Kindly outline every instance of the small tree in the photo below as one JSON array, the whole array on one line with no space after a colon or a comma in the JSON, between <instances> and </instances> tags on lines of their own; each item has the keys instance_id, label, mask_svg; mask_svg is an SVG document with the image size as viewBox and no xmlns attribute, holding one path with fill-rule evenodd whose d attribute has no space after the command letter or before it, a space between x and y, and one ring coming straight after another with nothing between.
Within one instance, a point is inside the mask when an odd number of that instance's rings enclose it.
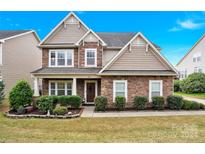
<instances>
[{"instance_id":1,"label":"small tree","mask_svg":"<svg viewBox=\"0 0 205 154\"><path fill-rule=\"evenodd\" d=\"M32 101L33 92L30 86L26 81L22 80L18 82L17 82L16 86L12 88L12 89L9 94L9 98L10 108L11 109L17 110L20 106L23 106L30 105Z\"/></svg>"},{"instance_id":2,"label":"small tree","mask_svg":"<svg viewBox=\"0 0 205 154\"><path fill-rule=\"evenodd\" d=\"M4 94L4 90L5 86L3 82L4 81L0 81L0 104L1 104L3 100L5 95Z\"/></svg>"}]
</instances>

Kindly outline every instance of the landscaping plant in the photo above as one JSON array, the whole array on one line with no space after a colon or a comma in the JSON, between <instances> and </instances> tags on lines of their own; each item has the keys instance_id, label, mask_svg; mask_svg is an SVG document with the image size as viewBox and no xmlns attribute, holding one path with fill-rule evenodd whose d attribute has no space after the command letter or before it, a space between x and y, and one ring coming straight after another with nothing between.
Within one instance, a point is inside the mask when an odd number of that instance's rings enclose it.
<instances>
[{"instance_id":1,"label":"landscaping plant","mask_svg":"<svg viewBox=\"0 0 205 154\"><path fill-rule=\"evenodd\" d=\"M73 95L69 97L69 104L70 104L72 108L80 108L82 104L82 98L79 96Z\"/></svg>"},{"instance_id":2,"label":"landscaping plant","mask_svg":"<svg viewBox=\"0 0 205 154\"><path fill-rule=\"evenodd\" d=\"M53 99L51 98L53 97L47 96L44 96L40 97L37 101L37 107L41 112L46 113L49 111L52 113L54 108L55 108L55 104Z\"/></svg>"},{"instance_id":3,"label":"landscaping plant","mask_svg":"<svg viewBox=\"0 0 205 154\"><path fill-rule=\"evenodd\" d=\"M71 106L69 101L69 97L71 96L58 96L58 102L60 105L68 107Z\"/></svg>"},{"instance_id":4,"label":"landscaping plant","mask_svg":"<svg viewBox=\"0 0 205 154\"><path fill-rule=\"evenodd\" d=\"M31 104L32 100L33 92L30 86L26 81L22 80L17 83L15 87L13 87L9 94L9 97L10 109L12 109L16 110L21 106L25 107L26 106Z\"/></svg>"},{"instance_id":5,"label":"landscaping plant","mask_svg":"<svg viewBox=\"0 0 205 154\"><path fill-rule=\"evenodd\" d=\"M158 110L163 110L164 108L164 97L160 96L155 96L153 97L152 98L152 105L153 109Z\"/></svg>"},{"instance_id":6,"label":"landscaping plant","mask_svg":"<svg viewBox=\"0 0 205 154\"><path fill-rule=\"evenodd\" d=\"M61 106L56 106L56 107L53 111L54 114L59 115L64 115L69 112L68 111L67 107Z\"/></svg>"},{"instance_id":7,"label":"landscaping plant","mask_svg":"<svg viewBox=\"0 0 205 154\"><path fill-rule=\"evenodd\" d=\"M107 103L108 103L107 97L103 96L97 96L94 101L95 103L95 110L98 111L105 111L107 107Z\"/></svg>"},{"instance_id":8,"label":"landscaping plant","mask_svg":"<svg viewBox=\"0 0 205 154\"><path fill-rule=\"evenodd\" d=\"M139 110L143 110L146 109L146 103L148 102L148 98L145 96L135 96L134 98L133 107Z\"/></svg>"},{"instance_id":9,"label":"landscaping plant","mask_svg":"<svg viewBox=\"0 0 205 154\"><path fill-rule=\"evenodd\" d=\"M118 111L120 111L124 110L125 106L126 99L124 99L126 98L122 96L119 96L115 97L115 107L116 107Z\"/></svg>"},{"instance_id":10,"label":"landscaping plant","mask_svg":"<svg viewBox=\"0 0 205 154\"><path fill-rule=\"evenodd\" d=\"M183 104L182 109L186 110L190 110L191 109L192 101L187 100L183 100Z\"/></svg>"},{"instance_id":11,"label":"landscaping plant","mask_svg":"<svg viewBox=\"0 0 205 154\"><path fill-rule=\"evenodd\" d=\"M172 96L168 96L167 99L167 104L169 108L170 109L175 110L173 109L180 110L182 108L183 104L183 98L180 96L170 95Z\"/></svg>"},{"instance_id":12,"label":"landscaping plant","mask_svg":"<svg viewBox=\"0 0 205 154\"><path fill-rule=\"evenodd\" d=\"M181 84L182 92L189 93L204 93L205 91L205 74L203 73L192 73L194 74L190 74L186 79L185 78Z\"/></svg>"},{"instance_id":13,"label":"landscaping plant","mask_svg":"<svg viewBox=\"0 0 205 154\"><path fill-rule=\"evenodd\" d=\"M0 104L1 104L3 100L5 95L4 94L4 90L5 86L3 82L4 81L0 81Z\"/></svg>"},{"instance_id":14,"label":"landscaping plant","mask_svg":"<svg viewBox=\"0 0 205 154\"><path fill-rule=\"evenodd\" d=\"M191 109L194 110L199 110L200 108L200 103L193 101L192 101L191 105Z\"/></svg>"},{"instance_id":15,"label":"landscaping plant","mask_svg":"<svg viewBox=\"0 0 205 154\"><path fill-rule=\"evenodd\" d=\"M180 80L174 80L174 92L181 92L181 85L182 81Z\"/></svg>"}]
</instances>

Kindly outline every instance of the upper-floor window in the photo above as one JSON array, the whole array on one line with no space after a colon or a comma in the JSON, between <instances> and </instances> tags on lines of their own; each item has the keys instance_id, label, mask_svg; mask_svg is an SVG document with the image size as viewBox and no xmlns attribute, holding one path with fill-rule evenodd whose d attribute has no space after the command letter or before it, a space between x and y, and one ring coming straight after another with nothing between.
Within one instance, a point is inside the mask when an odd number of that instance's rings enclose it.
<instances>
[{"instance_id":1,"label":"upper-floor window","mask_svg":"<svg viewBox=\"0 0 205 154\"><path fill-rule=\"evenodd\" d=\"M74 65L73 60L74 62L74 51L71 49L66 50L62 50L58 49L59 50L50 50L49 53L49 66L52 67L73 67Z\"/></svg>"},{"instance_id":2,"label":"upper-floor window","mask_svg":"<svg viewBox=\"0 0 205 154\"><path fill-rule=\"evenodd\" d=\"M179 78L181 79L185 79L187 76L187 70L185 68L184 70L180 70L179 73Z\"/></svg>"},{"instance_id":3,"label":"upper-floor window","mask_svg":"<svg viewBox=\"0 0 205 154\"><path fill-rule=\"evenodd\" d=\"M85 66L88 67L97 67L97 49L93 49L89 48L90 49L85 49Z\"/></svg>"},{"instance_id":4,"label":"upper-floor window","mask_svg":"<svg viewBox=\"0 0 205 154\"><path fill-rule=\"evenodd\" d=\"M202 71L202 69L198 67L194 67L194 72L197 73L201 73Z\"/></svg>"},{"instance_id":5,"label":"upper-floor window","mask_svg":"<svg viewBox=\"0 0 205 154\"><path fill-rule=\"evenodd\" d=\"M193 62L200 62L201 60L201 53L195 53L193 56Z\"/></svg>"}]
</instances>

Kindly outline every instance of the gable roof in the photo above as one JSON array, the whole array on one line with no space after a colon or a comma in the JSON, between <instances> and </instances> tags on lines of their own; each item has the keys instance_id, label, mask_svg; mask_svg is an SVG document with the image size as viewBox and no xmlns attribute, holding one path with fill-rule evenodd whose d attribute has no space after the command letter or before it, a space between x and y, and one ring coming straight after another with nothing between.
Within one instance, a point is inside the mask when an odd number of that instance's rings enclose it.
<instances>
[{"instance_id":1,"label":"gable roof","mask_svg":"<svg viewBox=\"0 0 205 154\"><path fill-rule=\"evenodd\" d=\"M76 45L80 45L79 44L87 35L91 33L99 40L103 43L103 47L104 46L108 45L95 33L95 32L90 29L85 33L85 35L78 40L76 44Z\"/></svg>"},{"instance_id":2,"label":"gable roof","mask_svg":"<svg viewBox=\"0 0 205 154\"><path fill-rule=\"evenodd\" d=\"M33 33L38 42L40 42L40 39L36 32L32 30L0 30L0 42L3 42L10 39L22 36L28 34Z\"/></svg>"},{"instance_id":3,"label":"gable roof","mask_svg":"<svg viewBox=\"0 0 205 154\"><path fill-rule=\"evenodd\" d=\"M64 19L60 21L60 22L56 27L52 29L50 33L41 41L39 45L43 44L57 29L61 26L62 23L63 25L64 21L66 21L70 16L74 16L88 31L89 29L76 15L72 12L70 12Z\"/></svg>"},{"instance_id":4,"label":"gable roof","mask_svg":"<svg viewBox=\"0 0 205 154\"><path fill-rule=\"evenodd\" d=\"M178 66L185 58L194 48L198 45L205 36L205 34L203 35L202 36L192 47L185 55L177 64L176 66Z\"/></svg>"},{"instance_id":5,"label":"gable roof","mask_svg":"<svg viewBox=\"0 0 205 154\"><path fill-rule=\"evenodd\" d=\"M107 68L113 64L121 55L125 50L126 47L135 39L139 36L141 36L154 50L157 55L162 58L167 65L177 74L177 71L171 63L170 63L162 56L157 48L143 35L141 35L143 34L139 32L123 47L107 64L106 64L99 73L101 73Z\"/></svg>"}]
</instances>

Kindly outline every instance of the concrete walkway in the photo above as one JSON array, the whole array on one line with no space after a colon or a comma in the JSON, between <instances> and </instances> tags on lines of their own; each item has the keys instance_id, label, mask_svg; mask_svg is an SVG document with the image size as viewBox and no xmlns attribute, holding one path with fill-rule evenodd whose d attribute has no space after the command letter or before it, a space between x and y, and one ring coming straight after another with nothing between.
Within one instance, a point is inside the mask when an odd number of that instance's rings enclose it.
<instances>
[{"instance_id":1,"label":"concrete walkway","mask_svg":"<svg viewBox=\"0 0 205 154\"><path fill-rule=\"evenodd\" d=\"M171 111L128 111L114 112L108 111L110 112L94 112L94 107L92 106L88 106L84 107L84 110L81 116L82 117L132 117L149 116L173 116L190 115L205 115L205 110L203 111Z\"/></svg>"},{"instance_id":2,"label":"concrete walkway","mask_svg":"<svg viewBox=\"0 0 205 154\"><path fill-rule=\"evenodd\" d=\"M183 96L184 99L192 101L197 101L195 102L201 103L205 105L205 99L200 99L191 97Z\"/></svg>"}]
</instances>

